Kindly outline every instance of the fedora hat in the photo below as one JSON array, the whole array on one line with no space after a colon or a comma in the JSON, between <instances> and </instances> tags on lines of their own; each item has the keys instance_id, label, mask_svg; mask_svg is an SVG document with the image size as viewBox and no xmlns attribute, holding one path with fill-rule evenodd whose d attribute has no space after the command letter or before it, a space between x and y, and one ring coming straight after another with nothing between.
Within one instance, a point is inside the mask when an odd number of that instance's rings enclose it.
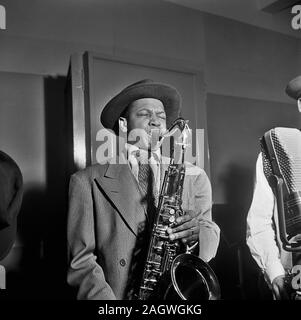
<instances>
[{"instance_id":1,"label":"fedora hat","mask_svg":"<svg viewBox=\"0 0 301 320\"><path fill-rule=\"evenodd\" d=\"M122 113L123 113L130 103L138 99L147 98L154 98L160 100L163 104L165 109L167 120L167 126L169 126L179 115L181 104L181 97L177 89L167 84L153 81L154 80L146 79L141 81L134 83L128 86L119 93L108 102L105 106L101 113L100 120L103 126L108 129L114 129L116 122Z\"/></svg>"},{"instance_id":2,"label":"fedora hat","mask_svg":"<svg viewBox=\"0 0 301 320\"><path fill-rule=\"evenodd\" d=\"M21 172L18 166L13 159L4 152L0 151L0 260L2 260L9 252L15 240L17 227L17 217L21 206L23 193L23 180Z\"/></svg>"},{"instance_id":3,"label":"fedora hat","mask_svg":"<svg viewBox=\"0 0 301 320\"><path fill-rule=\"evenodd\" d=\"M287 95L296 100L299 100L297 99L301 98L301 76L298 76L290 81L287 86L285 90L285 91L287 94Z\"/></svg>"}]
</instances>

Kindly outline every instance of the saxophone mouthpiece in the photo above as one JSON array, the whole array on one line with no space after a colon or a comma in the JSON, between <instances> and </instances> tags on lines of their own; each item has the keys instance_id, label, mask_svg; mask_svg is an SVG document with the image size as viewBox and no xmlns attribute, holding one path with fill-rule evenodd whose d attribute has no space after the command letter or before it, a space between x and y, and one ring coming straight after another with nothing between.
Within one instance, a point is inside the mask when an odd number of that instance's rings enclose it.
<instances>
[{"instance_id":1,"label":"saxophone mouthpiece","mask_svg":"<svg viewBox=\"0 0 301 320\"><path fill-rule=\"evenodd\" d=\"M162 129L161 129L155 128L157 129L151 129L150 133L151 141L151 149L154 150L158 149L161 145L160 142L162 138L163 134L163 133Z\"/></svg>"}]
</instances>

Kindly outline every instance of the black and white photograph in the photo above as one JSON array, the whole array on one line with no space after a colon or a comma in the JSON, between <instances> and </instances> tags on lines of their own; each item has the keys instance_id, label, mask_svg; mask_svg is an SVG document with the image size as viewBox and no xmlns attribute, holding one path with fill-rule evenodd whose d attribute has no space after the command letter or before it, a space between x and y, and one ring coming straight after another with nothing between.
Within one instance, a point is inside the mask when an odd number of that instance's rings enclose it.
<instances>
[{"instance_id":1,"label":"black and white photograph","mask_svg":"<svg viewBox=\"0 0 301 320\"><path fill-rule=\"evenodd\" d=\"M263 306L284 312L284 300L293 307L301 296L301 1L288 0L0 0L0 305L16 306L23 301L32 306L48 301L54 305L69 306L75 315L79 304L92 318L169 317L179 315L194 318L213 319L232 315L234 308ZM95 300L92 306L79 300Z\"/></svg>"}]
</instances>

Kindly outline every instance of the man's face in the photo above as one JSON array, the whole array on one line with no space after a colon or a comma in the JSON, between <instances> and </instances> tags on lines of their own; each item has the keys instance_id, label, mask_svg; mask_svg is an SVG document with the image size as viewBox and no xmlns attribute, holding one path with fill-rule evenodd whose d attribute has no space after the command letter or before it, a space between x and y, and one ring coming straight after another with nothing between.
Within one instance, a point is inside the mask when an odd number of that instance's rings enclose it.
<instances>
[{"instance_id":1,"label":"man's face","mask_svg":"<svg viewBox=\"0 0 301 320\"><path fill-rule=\"evenodd\" d=\"M127 120L128 140L136 140L135 137L139 136L140 140L134 144L140 148L145 149L150 149L152 144L151 134L155 132L157 137L160 135L158 133L162 134L166 129L166 116L165 112L164 107L161 101L153 98L142 98L144 99L139 99L131 103L129 107Z\"/></svg>"}]
</instances>

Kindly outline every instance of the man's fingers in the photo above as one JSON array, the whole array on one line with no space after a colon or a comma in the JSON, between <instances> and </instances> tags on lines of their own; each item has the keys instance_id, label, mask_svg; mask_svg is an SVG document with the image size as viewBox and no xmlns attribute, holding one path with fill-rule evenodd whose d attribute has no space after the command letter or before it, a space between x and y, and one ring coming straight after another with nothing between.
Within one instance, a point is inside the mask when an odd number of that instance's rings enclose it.
<instances>
[{"instance_id":1,"label":"man's fingers","mask_svg":"<svg viewBox=\"0 0 301 320\"><path fill-rule=\"evenodd\" d=\"M277 286L273 286L273 292L276 300L281 300L279 289Z\"/></svg>"},{"instance_id":2,"label":"man's fingers","mask_svg":"<svg viewBox=\"0 0 301 320\"><path fill-rule=\"evenodd\" d=\"M197 241L199 236L200 225L198 221L194 216L196 216L189 212L186 212L184 216L177 217L175 226L171 228L167 228L167 232L169 235L169 239L172 241L180 239L183 243L188 243Z\"/></svg>"},{"instance_id":3,"label":"man's fingers","mask_svg":"<svg viewBox=\"0 0 301 320\"><path fill-rule=\"evenodd\" d=\"M188 220L190 221L185 222L182 224L175 227L171 229L169 228L171 231L172 232L174 233L188 229L189 229L195 226L195 222L192 220Z\"/></svg>"},{"instance_id":4,"label":"man's fingers","mask_svg":"<svg viewBox=\"0 0 301 320\"><path fill-rule=\"evenodd\" d=\"M277 277L273 280L272 287L273 293L276 300L289 300L290 298L288 293L287 288L285 281L285 277L286 276L282 275Z\"/></svg>"},{"instance_id":5,"label":"man's fingers","mask_svg":"<svg viewBox=\"0 0 301 320\"><path fill-rule=\"evenodd\" d=\"M198 230L191 228L186 230L170 234L169 237L171 241L179 239L185 239L185 241L190 241L194 240L194 241L198 239Z\"/></svg>"},{"instance_id":6,"label":"man's fingers","mask_svg":"<svg viewBox=\"0 0 301 320\"><path fill-rule=\"evenodd\" d=\"M193 217L188 213L184 215L179 217L176 219L176 223L181 224L191 220Z\"/></svg>"}]
</instances>

